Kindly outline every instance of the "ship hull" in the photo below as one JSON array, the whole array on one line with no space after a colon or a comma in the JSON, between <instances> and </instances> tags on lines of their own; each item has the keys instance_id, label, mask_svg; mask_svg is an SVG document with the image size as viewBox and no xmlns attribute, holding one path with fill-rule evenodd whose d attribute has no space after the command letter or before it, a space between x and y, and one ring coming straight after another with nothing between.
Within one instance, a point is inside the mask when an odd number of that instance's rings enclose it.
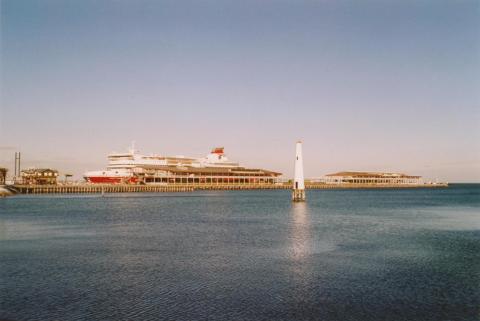
<instances>
[{"instance_id":1,"label":"ship hull","mask_svg":"<svg viewBox=\"0 0 480 321\"><path fill-rule=\"evenodd\" d=\"M117 177L97 176L93 176L91 177L85 177L85 178L89 183L100 184L109 184L128 183L133 184L137 183L137 178L135 177Z\"/></svg>"}]
</instances>

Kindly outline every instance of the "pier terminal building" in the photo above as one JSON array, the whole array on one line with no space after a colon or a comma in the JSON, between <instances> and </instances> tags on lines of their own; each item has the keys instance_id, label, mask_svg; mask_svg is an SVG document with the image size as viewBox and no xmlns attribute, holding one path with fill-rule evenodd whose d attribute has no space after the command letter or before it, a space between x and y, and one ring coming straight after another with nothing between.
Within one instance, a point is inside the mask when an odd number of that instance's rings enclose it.
<instances>
[{"instance_id":1,"label":"pier terminal building","mask_svg":"<svg viewBox=\"0 0 480 321\"><path fill-rule=\"evenodd\" d=\"M417 176L398 173L372 172L344 171L325 175L322 179L311 180L312 182L336 185L411 185L419 185L424 184L421 176Z\"/></svg>"}]
</instances>

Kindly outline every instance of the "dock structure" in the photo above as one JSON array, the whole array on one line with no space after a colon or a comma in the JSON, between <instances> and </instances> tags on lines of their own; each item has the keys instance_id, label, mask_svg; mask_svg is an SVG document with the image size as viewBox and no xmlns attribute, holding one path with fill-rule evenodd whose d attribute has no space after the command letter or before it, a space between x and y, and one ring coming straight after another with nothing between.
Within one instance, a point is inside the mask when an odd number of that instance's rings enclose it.
<instances>
[{"instance_id":1,"label":"dock structure","mask_svg":"<svg viewBox=\"0 0 480 321\"><path fill-rule=\"evenodd\" d=\"M23 194L92 194L99 193L103 194L108 193L128 193L151 192L189 192L195 189L191 186L169 186L141 185L119 184L80 184L78 185L16 185L12 188L18 193Z\"/></svg>"},{"instance_id":2,"label":"dock structure","mask_svg":"<svg viewBox=\"0 0 480 321\"><path fill-rule=\"evenodd\" d=\"M300 202L305 201L306 197L305 192L305 185L303 169L302 141L297 141L296 146L295 170L293 186L292 197L292 201L296 202Z\"/></svg>"},{"instance_id":3,"label":"dock structure","mask_svg":"<svg viewBox=\"0 0 480 321\"><path fill-rule=\"evenodd\" d=\"M112 184L89 184L55 185L12 185L4 186L9 192L19 194L83 194L128 193L161 193L202 191L215 190L219 191L224 190L285 190L292 189L292 183L281 183L277 184L182 184L160 185ZM346 184L338 185L319 183L312 183L306 182L302 193L304 198L306 189L390 189L423 188L439 188L448 187L447 183L408 185L401 185L387 184L383 185L363 184Z\"/></svg>"}]
</instances>

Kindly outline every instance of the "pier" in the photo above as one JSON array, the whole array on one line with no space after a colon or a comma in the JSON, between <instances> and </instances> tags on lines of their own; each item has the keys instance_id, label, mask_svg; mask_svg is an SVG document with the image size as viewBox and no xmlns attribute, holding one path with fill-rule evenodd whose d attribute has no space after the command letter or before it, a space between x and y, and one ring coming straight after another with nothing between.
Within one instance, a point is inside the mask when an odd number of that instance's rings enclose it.
<instances>
[{"instance_id":1,"label":"pier","mask_svg":"<svg viewBox=\"0 0 480 321\"><path fill-rule=\"evenodd\" d=\"M89 184L67 185L12 185L8 186L8 190L14 193L21 194L90 194L113 193L162 193L185 192L191 192L197 190L267 190L292 189L291 183L280 183L278 184L182 184L160 185L144 185L122 184ZM394 189L417 188L437 188L448 187L447 183L429 184L407 185L384 184L386 185L370 184L333 184L309 183L305 182L305 189Z\"/></svg>"},{"instance_id":2,"label":"pier","mask_svg":"<svg viewBox=\"0 0 480 321\"><path fill-rule=\"evenodd\" d=\"M107 193L131 193L150 192L154 193L159 192L190 192L195 189L191 186L165 186L143 185L117 184L106 185L88 184L83 184L79 185L15 185L10 189L21 194L84 194Z\"/></svg>"}]
</instances>

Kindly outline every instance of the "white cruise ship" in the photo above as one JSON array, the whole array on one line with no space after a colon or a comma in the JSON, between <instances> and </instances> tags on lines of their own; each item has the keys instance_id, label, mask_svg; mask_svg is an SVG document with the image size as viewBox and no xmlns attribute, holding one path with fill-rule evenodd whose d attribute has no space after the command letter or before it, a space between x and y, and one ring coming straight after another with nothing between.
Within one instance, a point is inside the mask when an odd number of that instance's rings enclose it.
<instances>
[{"instance_id":1,"label":"white cruise ship","mask_svg":"<svg viewBox=\"0 0 480 321\"><path fill-rule=\"evenodd\" d=\"M193 158L181 156L175 156L143 155L136 152L133 146L127 153L113 153L108 156L108 167L104 170L85 172L84 177L87 182L108 184L117 183L128 183L132 184L139 183L207 183L214 184L243 183L247 184L254 183L275 183L275 178L281 175L281 173L258 169L250 169L242 167L239 163L230 161L225 155L223 147L214 148L207 156L200 158Z\"/></svg>"}]
</instances>

